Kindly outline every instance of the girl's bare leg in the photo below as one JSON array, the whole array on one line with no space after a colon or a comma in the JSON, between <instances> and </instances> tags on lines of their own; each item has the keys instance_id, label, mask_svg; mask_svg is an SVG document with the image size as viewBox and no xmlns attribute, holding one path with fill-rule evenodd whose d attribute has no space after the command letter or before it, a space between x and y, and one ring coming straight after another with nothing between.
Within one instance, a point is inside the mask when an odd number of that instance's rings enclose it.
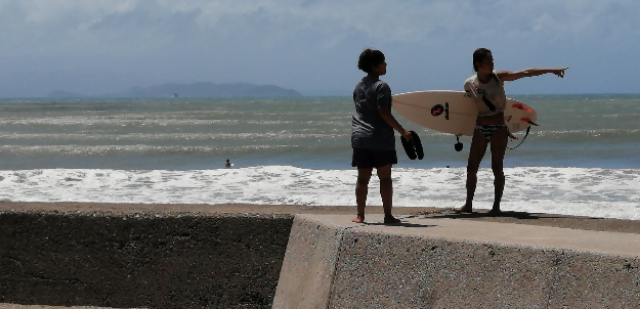
<instances>
[{"instance_id":1,"label":"girl's bare leg","mask_svg":"<svg viewBox=\"0 0 640 309\"><path fill-rule=\"evenodd\" d=\"M472 212L473 204L473 199L477 183L477 172L482 159L486 151L488 140L480 130L474 130L468 161L467 170L467 174L466 189L467 193L466 198L466 202L464 206L453 210L458 213L467 212Z\"/></svg>"},{"instance_id":2,"label":"girl's bare leg","mask_svg":"<svg viewBox=\"0 0 640 309\"><path fill-rule=\"evenodd\" d=\"M505 153L507 148L509 132L506 128L495 131L491 138L492 168L495 178L494 182L495 190L494 202L491 213L500 213L500 205L504 190L505 184L505 177L503 169Z\"/></svg>"}]
</instances>

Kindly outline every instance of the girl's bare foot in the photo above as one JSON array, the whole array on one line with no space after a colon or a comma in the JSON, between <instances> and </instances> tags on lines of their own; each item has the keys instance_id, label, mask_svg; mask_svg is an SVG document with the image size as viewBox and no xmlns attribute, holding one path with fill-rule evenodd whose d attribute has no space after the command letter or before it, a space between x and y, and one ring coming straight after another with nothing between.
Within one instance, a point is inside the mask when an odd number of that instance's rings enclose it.
<instances>
[{"instance_id":1,"label":"girl's bare foot","mask_svg":"<svg viewBox=\"0 0 640 309\"><path fill-rule=\"evenodd\" d=\"M362 214L358 213L356 217L357 218L355 218L350 221L357 223L364 223L365 218L364 214Z\"/></svg>"},{"instance_id":2,"label":"girl's bare foot","mask_svg":"<svg viewBox=\"0 0 640 309\"><path fill-rule=\"evenodd\" d=\"M395 216L389 215L385 215L384 222L384 224L396 224L401 222L401 220L394 217Z\"/></svg>"}]
</instances>

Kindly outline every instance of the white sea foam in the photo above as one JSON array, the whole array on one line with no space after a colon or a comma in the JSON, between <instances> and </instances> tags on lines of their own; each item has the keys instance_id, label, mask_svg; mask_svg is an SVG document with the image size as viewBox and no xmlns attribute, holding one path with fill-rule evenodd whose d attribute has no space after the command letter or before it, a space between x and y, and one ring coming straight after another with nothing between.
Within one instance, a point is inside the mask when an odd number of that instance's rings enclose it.
<instances>
[{"instance_id":1,"label":"white sea foam","mask_svg":"<svg viewBox=\"0 0 640 309\"><path fill-rule=\"evenodd\" d=\"M0 171L0 199L5 201L141 203L169 203L219 204L236 203L275 205L301 205L348 206L355 205L354 188L356 170L315 170L284 166L262 166L252 168L177 171L163 170L133 170L61 169ZM631 169L518 167L506 169L507 182L503 202L503 209L507 210L640 220L640 170ZM465 202L465 168L448 168L444 169L394 169L394 204L398 206L421 207L459 207ZM493 176L490 169L481 169L478 175L479 181L475 199L475 207L481 209L490 208L493 198ZM374 175L370 185L368 205L382 205L378 191L379 183Z\"/></svg>"}]
</instances>

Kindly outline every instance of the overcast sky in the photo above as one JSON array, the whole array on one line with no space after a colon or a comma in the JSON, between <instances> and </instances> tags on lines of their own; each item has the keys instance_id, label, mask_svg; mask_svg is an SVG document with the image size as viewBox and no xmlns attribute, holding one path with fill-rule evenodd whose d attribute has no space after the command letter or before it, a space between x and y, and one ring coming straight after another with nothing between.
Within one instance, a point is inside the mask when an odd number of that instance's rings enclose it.
<instances>
[{"instance_id":1,"label":"overcast sky","mask_svg":"<svg viewBox=\"0 0 640 309\"><path fill-rule=\"evenodd\" d=\"M466 0L416 1L406 0L106 0L0 0L0 97L44 96L53 90L63 90L86 94L117 92L133 87L169 82L188 83L203 81L219 83L242 82L276 85L309 94L350 95L355 84L363 74L356 67L358 54L366 47L380 48L387 56L388 74L382 78L389 83L394 93L417 90L442 89L461 90L464 80L472 74L471 54L476 47L486 47L493 50L497 69L517 70L532 67L571 66L563 80L551 75L507 83L507 92L514 94L559 93L639 93L640 45L640 1L634 0Z\"/></svg>"}]
</instances>

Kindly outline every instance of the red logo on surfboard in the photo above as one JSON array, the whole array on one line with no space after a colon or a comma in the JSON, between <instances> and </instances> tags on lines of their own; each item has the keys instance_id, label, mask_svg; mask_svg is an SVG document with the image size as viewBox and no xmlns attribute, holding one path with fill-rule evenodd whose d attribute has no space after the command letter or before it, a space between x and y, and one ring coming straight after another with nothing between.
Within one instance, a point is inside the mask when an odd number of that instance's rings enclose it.
<instances>
[{"instance_id":1,"label":"red logo on surfboard","mask_svg":"<svg viewBox=\"0 0 640 309\"><path fill-rule=\"evenodd\" d=\"M432 117L433 116L439 116L444 113L445 113L445 119L448 120L449 120L449 103L447 102L444 107L442 104L440 104L434 105L431 110Z\"/></svg>"},{"instance_id":2,"label":"red logo on surfboard","mask_svg":"<svg viewBox=\"0 0 640 309\"><path fill-rule=\"evenodd\" d=\"M439 116L444 112L444 108L443 105L439 104L436 105L431 108L431 112L432 116Z\"/></svg>"}]
</instances>

